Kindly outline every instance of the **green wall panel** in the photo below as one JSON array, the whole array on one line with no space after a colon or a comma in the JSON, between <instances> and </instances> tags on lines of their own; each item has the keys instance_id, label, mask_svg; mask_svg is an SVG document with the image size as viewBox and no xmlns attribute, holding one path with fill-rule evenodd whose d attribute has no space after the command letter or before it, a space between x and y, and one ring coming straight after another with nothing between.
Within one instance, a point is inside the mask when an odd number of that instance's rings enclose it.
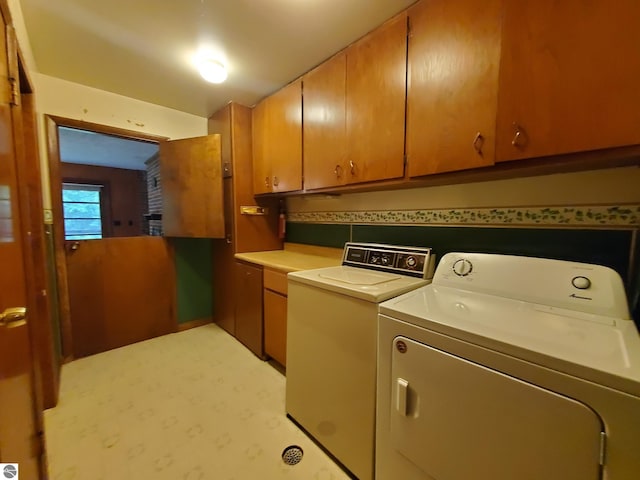
<instances>
[{"instance_id":1,"label":"green wall panel","mask_svg":"<svg viewBox=\"0 0 640 480\"><path fill-rule=\"evenodd\" d=\"M213 311L212 284L212 241L207 239L173 238L171 240L175 250L176 281L177 295L177 311L178 323L183 323L193 320L212 317Z\"/></svg>"},{"instance_id":2,"label":"green wall panel","mask_svg":"<svg viewBox=\"0 0 640 480\"><path fill-rule=\"evenodd\" d=\"M315 245L340 248L343 248L345 243L349 241L351 225L345 224L328 224L298 223L288 222L286 228L286 241L288 242Z\"/></svg>"}]
</instances>

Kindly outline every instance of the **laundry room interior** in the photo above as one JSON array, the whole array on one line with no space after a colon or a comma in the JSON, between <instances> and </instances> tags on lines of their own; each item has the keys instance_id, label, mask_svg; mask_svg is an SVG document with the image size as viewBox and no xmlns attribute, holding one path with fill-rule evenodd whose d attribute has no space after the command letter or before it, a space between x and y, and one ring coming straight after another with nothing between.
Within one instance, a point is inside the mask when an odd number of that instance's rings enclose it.
<instances>
[{"instance_id":1,"label":"laundry room interior","mask_svg":"<svg viewBox=\"0 0 640 480\"><path fill-rule=\"evenodd\" d=\"M0 471L18 480L157 479L478 480L635 480L640 477L640 211L640 55L640 3L626 0L613 7L606 2L489 0L481 8L472 0L394 0L225 2L221 0L94 3L81 0L0 0L6 51L3 139L8 148L0 156L0 262L7 268L0 285Z\"/></svg>"}]
</instances>

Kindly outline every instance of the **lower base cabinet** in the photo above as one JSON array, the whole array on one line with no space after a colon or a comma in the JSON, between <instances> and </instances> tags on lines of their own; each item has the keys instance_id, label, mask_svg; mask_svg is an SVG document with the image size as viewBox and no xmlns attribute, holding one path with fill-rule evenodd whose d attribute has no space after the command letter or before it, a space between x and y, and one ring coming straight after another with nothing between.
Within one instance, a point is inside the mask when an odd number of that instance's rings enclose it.
<instances>
[{"instance_id":1,"label":"lower base cabinet","mask_svg":"<svg viewBox=\"0 0 640 480\"><path fill-rule=\"evenodd\" d=\"M264 358L262 308L263 282L262 267L238 261L236 263L235 282L235 337L260 358Z\"/></svg>"},{"instance_id":2,"label":"lower base cabinet","mask_svg":"<svg viewBox=\"0 0 640 480\"><path fill-rule=\"evenodd\" d=\"M283 366L286 366L286 341L287 319L287 278L285 272L265 268L263 280L264 288L263 300L264 302L264 346L265 354L273 359Z\"/></svg>"}]
</instances>

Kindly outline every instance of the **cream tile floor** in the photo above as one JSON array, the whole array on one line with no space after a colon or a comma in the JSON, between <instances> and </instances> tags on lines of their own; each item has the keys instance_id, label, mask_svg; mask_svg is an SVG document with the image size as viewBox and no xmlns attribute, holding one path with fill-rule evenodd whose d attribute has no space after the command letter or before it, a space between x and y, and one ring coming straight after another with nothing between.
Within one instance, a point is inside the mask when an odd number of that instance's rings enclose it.
<instances>
[{"instance_id":1,"label":"cream tile floor","mask_svg":"<svg viewBox=\"0 0 640 480\"><path fill-rule=\"evenodd\" d=\"M256 479L288 479L341 480L350 478L341 470L284 415L285 378L269 364L261 361L215 324L190 330L154 339L75 361L63 367L59 406L44 413L50 477L54 480L195 479L235 480ZM282 450L293 443L304 449L304 457L298 465L288 466L281 461Z\"/></svg>"}]
</instances>

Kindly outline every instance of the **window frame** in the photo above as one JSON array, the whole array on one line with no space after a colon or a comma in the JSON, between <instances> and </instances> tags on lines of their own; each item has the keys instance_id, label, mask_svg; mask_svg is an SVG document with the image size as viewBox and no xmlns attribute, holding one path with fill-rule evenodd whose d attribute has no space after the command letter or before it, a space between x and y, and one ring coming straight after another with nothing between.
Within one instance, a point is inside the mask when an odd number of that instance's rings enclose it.
<instances>
[{"instance_id":1,"label":"window frame","mask_svg":"<svg viewBox=\"0 0 640 480\"><path fill-rule=\"evenodd\" d=\"M80 240L67 239L67 234L65 226L63 191L66 184L77 185L85 185L89 186L100 187L101 194L100 197L100 209L102 233L102 239L107 238L112 236L113 232L112 233L110 214L110 190L109 182L99 182L90 179L74 178L65 178L62 179L61 186L61 201L62 211L61 211L63 235L64 241L78 241ZM99 240L97 239L84 239L87 240Z\"/></svg>"}]
</instances>

